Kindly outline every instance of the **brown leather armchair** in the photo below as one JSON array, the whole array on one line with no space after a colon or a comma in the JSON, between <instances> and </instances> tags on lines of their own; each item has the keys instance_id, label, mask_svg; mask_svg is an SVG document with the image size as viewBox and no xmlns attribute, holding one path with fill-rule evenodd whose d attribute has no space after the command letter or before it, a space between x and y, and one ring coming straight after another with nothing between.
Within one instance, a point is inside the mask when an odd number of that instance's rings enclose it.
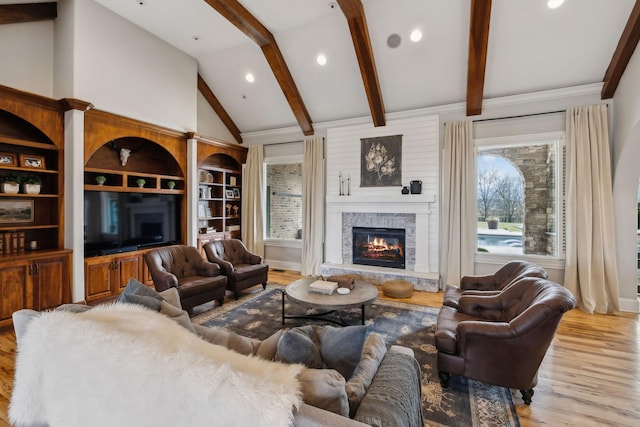
<instances>
[{"instance_id":1,"label":"brown leather armchair","mask_svg":"<svg viewBox=\"0 0 640 427\"><path fill-rule=\"evenodd\" d=\"M498 294L492 295L464 295L460 297L458 309L443 305L438 316L435 335L435 342L437 350L437 365L441 382L444 388L448 385L450 374L458 375L496 385L520 390L525 403L530 404L537 378L538 369L554 336L563 314L575 307L575 300L572 294L562 286L542 278L524 277Z\"/></svg>"},{"instance_id":2,"label":"brown leather armchair","mask_svg":"<svg viewBox=\"0 0 640 427\"><path fill-rule=\"evenodd\" d=\"M449 285L446 286L444 294L443 304L456 308L459 300L462 295L488 295L497 293L501 291L518 280L523 277L537 277L546 279L548 276L544 269L533 263L519 260L515 260L507 263L493 274L487 275L472 275L461 277L460 288Z\"/></svg>"},{"instance_id":3,"label":"brown leather armchair","mask_svg":"<svg viewBox=\"0 0 640 427\"><path fill-rule=\"evenodd\" d=\"M266 290L268 271L268 264L262 264L262 258L259 256L250 252L240 240L234 239L225 239L207 243L204 246L205 253L209 261L220 265L222 273L228 278L227 289L233 291L235 299L239 298L240 291L261 283Z\"/></svg>"},{"instance_id":4,"label":"brown leather armchair","mask_svg":"<svg viewBox=\"0 0 640 427\"><path fill-rule=\"evenodd\" d=\"M204 259L196 248L184 245L174 245L154 249L144 254L144 258L152 277L155 289L160 292L175 287L178 291L182 307L190 313L194 307L213 300L217 300L219 304L223 304L226 290L227 278L221 274L219 266Z\"/></svg>"}]
</instances>

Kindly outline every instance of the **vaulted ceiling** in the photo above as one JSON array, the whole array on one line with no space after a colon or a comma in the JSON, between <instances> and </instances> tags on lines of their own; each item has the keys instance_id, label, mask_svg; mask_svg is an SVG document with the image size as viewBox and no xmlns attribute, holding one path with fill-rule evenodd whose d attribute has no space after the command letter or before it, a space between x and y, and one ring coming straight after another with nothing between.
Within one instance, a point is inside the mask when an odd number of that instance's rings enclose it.
<instances>
[{"instance_id":1,"label":"vaulted ceiling","mask_svg":"<svg viewBox=\"0 0 640 427\"><path fill-rule=\"evenodd\" d=\"M179 0L94 0L102 5L194 57L198 62L198 88L237 140L241 142L241 133L296 126L306 135L314 134L313 124L368 115L375 126L384 126L386 113L462 102L466 102L468 116L481 114L483 99L603 82L602 98L611 98L640 37L640 0L567 0L557 9L547 8L547 0ZM0 7L0 23L55 18L55 8L45 2L29 6L18 0ZM422 39L416 42L409 40L414 29L422 30ZM325 56L327 65L321 66L315 61L319 53ZM245 79L247 72L255 76L252 84Z\"/></svg>"}]
</instances>

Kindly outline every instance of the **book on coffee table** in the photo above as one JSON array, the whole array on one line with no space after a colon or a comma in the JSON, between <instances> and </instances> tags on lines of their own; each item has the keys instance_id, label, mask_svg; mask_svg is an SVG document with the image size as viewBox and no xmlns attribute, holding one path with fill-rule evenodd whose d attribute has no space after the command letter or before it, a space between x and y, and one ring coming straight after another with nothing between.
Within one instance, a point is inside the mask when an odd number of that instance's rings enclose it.
<instances>
[{"instance_id":1,"label":"book on coffee table","mask_svg":"<svg viewBox=\"0 0 640 427\"><path fill-rule=\"evenodd\" d=\"M309 285L309 291L311 292L318 293L322 294L331 295L335 292L338 287L338 282L333 282L321 280L317 280Z\"/></svg>"}]
</instances>

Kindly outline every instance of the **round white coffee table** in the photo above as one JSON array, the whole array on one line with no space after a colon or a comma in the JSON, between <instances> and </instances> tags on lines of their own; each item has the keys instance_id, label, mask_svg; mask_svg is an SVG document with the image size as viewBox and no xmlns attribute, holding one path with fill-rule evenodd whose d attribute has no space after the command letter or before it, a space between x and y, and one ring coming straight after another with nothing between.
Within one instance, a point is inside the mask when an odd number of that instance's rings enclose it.
<instances>
[{"instance_id":1,"label":"round white coffee table","mask_svg":"<svg viewBox=\"0 0 640 427\"><path fill-rule=\"evenodd\" d=\"M355 281L353 289L346 295L341 295L336 292L331 295L326 295L309 291L309 286L318 279L313 277L298 280L286 286L282 294L282 324L285 325L285 319L297 318L310 319L319 319L344 326L347 324L340 315L339 320L325 317L328 314L346 309L357 307L361 307L361 321L364 326L365 320L365 306L374 302L377 298L378 294L378 290L374 285L362 280ZM293 302L311 308L322 310L326 310L325 312L302 315L285 315L285 295Z\"/></svg>"}]
</instances>

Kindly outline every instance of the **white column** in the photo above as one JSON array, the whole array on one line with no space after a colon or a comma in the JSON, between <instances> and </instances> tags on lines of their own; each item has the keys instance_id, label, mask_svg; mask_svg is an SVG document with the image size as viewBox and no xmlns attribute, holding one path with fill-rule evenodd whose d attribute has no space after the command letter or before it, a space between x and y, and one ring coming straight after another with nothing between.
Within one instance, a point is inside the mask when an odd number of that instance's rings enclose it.
<instances>
[{"instance_id":1,"label":"white column","mask_svg":"<svg viewBox=\"0 0 640 427\"><path fill-rule=\"evenodd\" d=\"M65 248L73 248L71 276L72 288L72 302L80 302L85 300L84 275L84 156L84 111L70 110L65 112L64 171L64 242Z\"/></svg>"},{"instance_id":2,"label":"white column","mask_svg":"<svg viewBox=\"0 0 640 427\"><path fill-rule=\"evenodd\" d=\"M198 206L198 179L197 156L197 139L191 138L187 140L187 169L185 173L185 177L186 183L185 188L187 203L186 233L185 240L186 244L192 246L197 247L198 224L197 218Z\"/></svg>"}]
</instances>

